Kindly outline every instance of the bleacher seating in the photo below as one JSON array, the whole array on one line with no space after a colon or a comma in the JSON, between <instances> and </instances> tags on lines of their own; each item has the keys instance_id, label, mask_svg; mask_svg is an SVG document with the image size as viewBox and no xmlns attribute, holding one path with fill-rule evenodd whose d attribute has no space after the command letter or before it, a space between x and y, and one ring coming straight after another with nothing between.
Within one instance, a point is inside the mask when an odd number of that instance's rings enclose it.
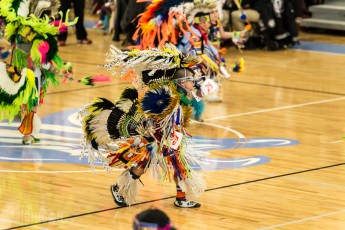
<instances>
[{"instance_id":1,"label":"bleacher seating","mask_svg":"<svg viewBox=\"0 0 345 230\"><path fill-rule=\"evenodd\" d=\"M345 31L345 0L325 0L325 3L320 5L316 5L309 7L309 11L311 12L312 16L311 18L302 19L301 26L307 28L317 28L337 30L341 30Z\"/></svg>"}]
</instances>

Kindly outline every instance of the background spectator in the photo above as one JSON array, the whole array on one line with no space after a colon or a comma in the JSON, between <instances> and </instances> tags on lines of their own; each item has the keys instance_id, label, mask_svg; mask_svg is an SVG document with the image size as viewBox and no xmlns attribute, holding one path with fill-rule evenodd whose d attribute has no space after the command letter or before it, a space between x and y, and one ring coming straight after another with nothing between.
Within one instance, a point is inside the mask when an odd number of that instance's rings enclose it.
<instances>
[{"instance_id":1,"label":"background spectator","mask_svg":"<svg viewBox=\"0 0 345 230\"><path fill-rule=\"evenodd\" d=\"M65 21L67 10L71 8L71 7L73 3L74 12L74 16L79 18L75 26L76 30L76 36L78 45L79 44L91 44L92 42L91 40L87 38L87 32L84 26L84 18L85 0L60 0L61 5L59 11L62 11L63 15L63 21ZM65 32L61 32L58 37L59 45L62 46L66 45L67 35L68 37L68 33L67 31Z\"/></svg>"},{"instance_id":2,"label":"background spectator","mask_svg":"<svg viewBox=\"0 0 345 230\"><path fill-rule=\"evenodd\" d=\"M260 29L260 33L263 37L263 41L265 46L268 50L277 50L290 47L298 42L297 38L298 34L296 19L299 6L298 0L273 0L261 13L260 24L259 22Z\"/></svg>"},{"instance_id":3,"label":"background spectator","mask_svg":"<svg viewBox=\"0 0 345 230\"><path fill-rule=\"evenodd\" d=\"M114 10L115 10L116 6L116 0L110 0L108 1L102 5L99 11L99 20L95 26L93 27L96 29L100 28L102 29L108 26L109 26L109 21Z\"/></svg>"}]
</instances>

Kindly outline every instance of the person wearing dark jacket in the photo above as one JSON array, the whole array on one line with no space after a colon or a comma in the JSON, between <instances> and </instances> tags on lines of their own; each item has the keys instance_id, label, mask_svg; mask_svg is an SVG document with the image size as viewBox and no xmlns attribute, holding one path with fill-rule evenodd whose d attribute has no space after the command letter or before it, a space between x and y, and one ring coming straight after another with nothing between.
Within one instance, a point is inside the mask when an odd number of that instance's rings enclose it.
<instances>
[{"instance_id":1,"label":"person wearing dark jacket","mask_svg":"<svg viewBox=\"0 0 345 230\"><path fill-rule=\"evenodd\" d=\"M79 44L91 44L92 40L88 39L87 35L88 35L84 25L84 18L85 0L60 0L61 5L59 10L63 13L62 17L62 21L66 21L66 14L67 12L71 7L73 3L74 13L75 17L78 17L78 20L75 26L76 30L76 36L78 45ZM61 32L58 36L59 46L63 46L66 45L66 42L68 34L67 31L65 32Z\"/></svg>"},{"instance_id":2,"label":"person wearing dark jacket","mask_svg":"<svg viewBox=\"0 0 345 230\"><path fill-rule=\"evenodd\" d=\"M114 20L114 35L112 39L114 41L120 41L120 34L124 32L121 29L120 23L124 12L125 12L127 5L127 0L117 0L116 16Z\"/></svg>"},{"instance_id":3,"label":"person wearing dark jacket","mask_svg":"<svg viewBox=\"0 0 345 230\"><path fill-rule=\"evenodd\" d=\"M299 42L297 38L298 34L296 22L295 22L298 10L298 0L243 0L241 4L244 13L249 21L254 24L258 25L253 27L259 29L255 32L261 37L259 46L265 47L268 50L277 50L289 47ZM245 22L240 19L242 11L237 8L236 4L233 4L232 9L232 20L234 29L239 29L243 28ZM254 39L249 38L245 46L249 46Z\"/></svg>"},{"instance_id":4,"label":"person wearing dark jacket","mask_svg":"<svg viewBox=\"0 0 345 230\"><path fill-rule=\"evenodd\" d=\"M145 11L147 6L149 3L145 2L139 3L135 0L118 0L117 4L117 12L115 20L115 33L113 39L113 41L120 41L120 34L126 34L126 37L122 44L124 46L130 45L134 45L135 43L136 42L132 40L132 37L136 29L137 22L138 20L137 16Z\"/></svg>"},{"instance_id":5,"label":"person wearing dark jacket","mask_svg":"<svg viewBox=\"0 0 345 230\"><path fill-rule=\"evenodd\" d=\"M268 50L277 50L289 47L293 45L298 44L298 32L297 27L296 20L298 9L298 0L272 0L271 4L262 11L261 16L260 23L259 23L262 36L263 36L265 45Z\"/></svg>"},{"instance_id":6,"label":"person wearing dark jacket","mask_svg":"<svg viewBox=\"0 0 345 230\"><path fill-rule=\"evenodd\" d=\"M132 37L135 33L137 24L139 19L138 15L144 12L149 3L147 2L137 2L137 0L128 0L127 6L122 17L120 22L121 30L125 32L126 36L126 37L122 44L123 46L134 45L136 44L136 41L133 41Z\"/></svg>"}]
</instances>

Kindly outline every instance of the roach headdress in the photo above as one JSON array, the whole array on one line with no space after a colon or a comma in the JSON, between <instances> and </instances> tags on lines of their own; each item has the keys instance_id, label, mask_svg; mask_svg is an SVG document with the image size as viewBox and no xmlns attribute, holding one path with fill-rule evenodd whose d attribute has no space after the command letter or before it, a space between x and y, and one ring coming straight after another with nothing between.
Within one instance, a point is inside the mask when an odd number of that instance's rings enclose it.
<instances>
[{"instance_id":1,"label":"roach headdress","mask_svg":"<svg viewBox=\"0 0 345 230\"><path fill-rule=\"evenodd\" d=\"M190 68L200 62L199 57L183 54L171 43L165 43L161 49L155 48L144 50L135 49L127 51L122 51L114 46L111 46L110 51L107 55L107 64L102 65L114 74L120 70L120 77L126 78L130 78L133 83L133 78L140 84L146 84L154 82L159 82L168 81L176 79L175 73L178 69L185 68Z\"/></svg>"}]
</instances>

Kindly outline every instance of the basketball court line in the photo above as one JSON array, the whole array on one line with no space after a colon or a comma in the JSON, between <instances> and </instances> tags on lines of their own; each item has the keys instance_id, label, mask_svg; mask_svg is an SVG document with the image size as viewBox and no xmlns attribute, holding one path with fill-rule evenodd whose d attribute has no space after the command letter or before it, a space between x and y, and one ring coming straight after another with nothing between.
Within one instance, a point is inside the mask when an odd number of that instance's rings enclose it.
<instances>
[{"instance_id":1,"label":"basketball court line","mask_svg":"<svg viewBox=\"0 0 345 230\"><path fill-rule=\"evenodd\" d=\"M299 174L307 172L315 171L324 169L329 168L345 165L345 161L341 163L319 167L300 171L273 176L242 182L237 183L208 189L205 190L205 192L208 192L221 189L233 187L263 181L273 179ZM127 208L125 207L115 207L111 208L100 210L74 215L64 217L60 218L43 221L14 227L6 229L4 230L15 229L16 229L38 225L47 223L60 221L73 218L90 215L108 211L115 210L123 208ZM175 198L175 196L168 196L170 197L166 197L153 200L146 201L134 204L131 206L136 206L149 203ZM288 222L284 224L286 225L294 222ZM280 227L278 226L271 226L270 228L276 227ZM303 219L304 222L307 219Z\"/></svg>"},{"instance_id":2,"label":"basketball court line","mask_svg":"<svg viewBox=\"0 0 345 230\"><path fill-rule=\"evenodd\" d=\"M317 184L326 186L331 187L339 188L341 189L345 189L345 186L334 184L318 181L305 179L299 178L290 177L286 179L297 181L301 181L309 183ZM259 174L265 176L273 176L275 175L267 173L255 171L256 174Z\"/></svg>"},{"instance_id":3,"label":"basketball court line","mask_svg":"<svg viewBox=\"0 0 345 230\"><path fill-rule=\"evenodd\" d=\"M257 229L260 230L265 230L272 229L285 226L288 225L300 223L307 221L316 219L329 216L340 214L345 212L345 210L338 210L340 211L331 212L320 215L313 216L306 218L298 220L287 222L280 224L267 227Z\"/></svg>"},{"instance_id":4,"label":"basketball court line","mask_svg":"<svg viewBox=\"0 0 345 230\"><path fill-rule=\"evenodd\" d=\"M249 112L235 114L229 115L221 116L205 119L203 120L208 121L219 120L228 118L241 116L246 115L250 115L260 113L276 111L281 110L294 108L306 106L310 105L314 105L319 104L331 102L342 100L345 100L345 97L340 97L342 98L338 98L325 100L310 102L299 104L284 106L266 109Z\"/></svg>"},{"instance_id":5,"label":"basketball court line","mask_svg":"<svg viewBox=\"0 0 345 230\"><path fill-rule=\"evenodd\" d=\"M243 147L247 142L247 138L241 133L229 127L225 127L223 126L210 123L205 122L193 121L193 122L209 126L217 128L223 129L231 133L234 133L237 137L238 142L237 143L236 145L232 147L232 149L239 148ZM241 141L242 140L244 141Z\"/></svg>"},{"instance_id":6,"label":"basketball court line","mask_svg":"<svg viewBox=\"0 0 345 230\"><path fill-rule=\"evenodd\" d=\"M231 82L247 84L252 85L264 86L269 87L286 89L299 91L308 92L319 93L332 95L345 96L345 94L344 93L332 92L320 91L316 90L312 90L300 88L290 87L275 85L258 83L248 82L245 81L231 80ZM47 95L58 94L66 93L71 92L87 90L94 89L102 88L110 86L118 86L122 85L131 84L127 82L110 84L103 85L105 84L100 85L92 86L85 88L74 89L61 91L52 92L48 92Z\"/></svg>"},{"instance_id":7,"label":"basketball court line","mask_svg":"<svg viewBox=\"0 0 345 230\"><path fill-rule=\"evenodd\" d=\"M69 171L65 170L55 171L51 170L47 171L42 170L44 171L32 170L33 171L27 170L22 171L20 170L0 170L0 173L29 173L46 174L52 174L69 173L91 173L108 172L104 169L105 170L94 170L90 169L88 170L73 170ZM113 168L113 170L122 170L124 169L119 169Z\"/></svg>"},{"instance_id":8,"label":"basketball court line","mask_svg":"<svg viewBox=\"0 0 345 230\"><path fill-rule=\"evenodd\" d=\"M260 61L260 59L259 58L255 59L256 60L252 62L250 61L247 62L247 66L251 67L253 66L257 67L264 66L271 66L278 67L287 68L287 64L289 67L289 69L307 71L314 71L309 68L305 67L301 67L291 66L291 64L293 64L297 62L303 62L308 61L311 59L306 57L307 58L298 58L298 60L294 59L285 60L284 63L280 62L281 61L276 62L272 61L269 62L265 61ZM343 74L343 73L344 72L339 69L330 69L324 68L318 70L319 73L324 72L328 74L330 73L334 73ZM342 57L344 56L343 54Z\"/></svg>"},{"instance_id":9,"label":"basketball court line","mask_svg":"<svg viewBox=\"0 0 345 230\"><path fill-rule=\"evenodd\" d=\"M6 219L2 218L0 218L0 222L5 223L20 224L22 225L24 223L19 222ZM41 229L43 229L37 226L32 226L34 228Z\"/></svg>"},{"instance_id":10,"label":"basketball court line","mask_svg":"<svg viewBox=\"0 0 345 230\"><path fill-rule=\"evenodd\" d=\"M334 144L344 142L344 140L339 140L331 142L331 144Z\"/></svg>"},{"instance_id":11,"label":"basketball court line","mask_svg":"<svg viewBox=\"0 0 345 230\"><path fill-rule=\"evenodd\" d=\"M345 96L345 94L343 93L334 92L330 92L315 90L299 88L294 87L282 86L269 84L259 83L250 82L235 80L231 80L231 82L247 84L252 85L264 86L269 87L273 87L277 88L293 90L305 92L319 93L324 94L334 95L341 96Z\"/></svg>"}]
</instances>

